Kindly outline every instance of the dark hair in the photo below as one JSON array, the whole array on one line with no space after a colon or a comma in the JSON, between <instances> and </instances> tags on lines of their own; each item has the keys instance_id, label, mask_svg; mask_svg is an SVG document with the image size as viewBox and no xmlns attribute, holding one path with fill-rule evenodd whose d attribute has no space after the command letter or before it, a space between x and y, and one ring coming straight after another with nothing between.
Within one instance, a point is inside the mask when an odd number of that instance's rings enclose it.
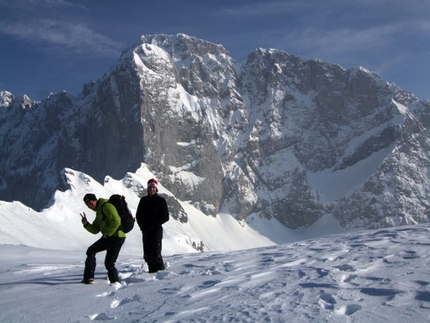
<instances>
[{"instance_id":1,"label":"dark hair","mask_svg":"<svg viewBox=\"0 0 430 323\"><path fill-rule=\"evenodd\" d=\"M94 195L96 194L90 193L89 193L85 195L83 199L84 203L86 204L88 201L93 200L97 200L96 196Z\"/></svg>"}]
</instances>

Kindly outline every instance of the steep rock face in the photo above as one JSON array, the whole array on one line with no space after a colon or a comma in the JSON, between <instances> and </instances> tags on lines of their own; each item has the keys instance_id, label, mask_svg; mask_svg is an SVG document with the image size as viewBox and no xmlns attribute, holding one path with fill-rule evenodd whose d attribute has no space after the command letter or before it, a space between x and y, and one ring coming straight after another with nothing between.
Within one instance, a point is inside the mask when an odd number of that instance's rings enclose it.
<instances>
[{"instance_id":1,"label":"steep rock face","mask_svg":"<svg viewBox=\"0 0 430 323\"><path fill-rule=\"evenodd\" d=\"M68 167L81 170L101 182L107 173L116 178L138 168L141 162L145 162L177 199L191 201L206 214L213 215L220 211L229 212L241 220L253 213L276 218L286 225L293 228L309 225L325 214L333 213L345 228L377 227L428 221L428 191L429 104L386 82L377 75L362 68L346 70L338 65L316 60L307 61L278 50L255 50L241 66L234 62L224 47L178 33L173 36L164 35L142 36L141 40L123 53L116 66L97 82L86 84L79 98L73 98L65 93L54 94L42 102L35 103L27 98L15 98L9 94L2 94L0 134L4 142L0 164L2 182L1 199L18 199L33 207L43 207L54 190L62 185L61 168ZM178 218L186 222L186 214L178 207ZM144 191L144 183L139 183L138 192Z\"/></svg>"},{"instance_id":2,"label":"steep rock face","mask_svg":"<svg viewBox=\"0 0 430 323\"><path fill-rule=\"evenodd\" d=\"M344 70L340 66L319 61L306 61L283 52L274 50L270 51L258 50L249 56L241 71L241 92L249 98L249 124L247 132L248 139L243 142L244 146L239 150L242 155L240 168L247 175L248 185L253 192L261 192L253 202L251 209L276 218L290 227L305 226L319 218L331 205L332 199L320 196L325 194L309 183L309 176L319 172L334 172L353 166L380 150L394 144L398 135L392 121L400 114L391 100L393 95L389 85L377 76L362 69ZM237 202L242 199L238 195Z\"/></svg>"},{"instance_id":3,"label":"steep rock face","mask_svg":"<svg viewBox=\"0 0 430 323\"><path fill-rule=\"evenodd\" d=\"M9 94L7 100L3 99L0 131L2 140L0 170L4 189L0 190L1 198L5 200L19 200L30 205L42 206L46 204L52 194L52 189L60 184L59 175L55 173L61 169L57 163L64 157L61 142L60 132L64 131L63 122L64 111L72 109L75 99L63 91L62 93L50 96L42 102L32 102L28 97L16 98Z\"/></svg>"},{"instance_id":4,"label":"steep rock face","mask_svg":"<svg viewBox=\"0 0 430 323\"><path fill-rule=\"evenodd\" d=\"M371 176L359 186L355 190L351 195L342 197L338 202L333 211L343 226L349 229L362 228L377 228L387 226L395 226L418 223L428 222L430 214L429 207L430 183L428 175L430 167L429 151L430 147L429 134L429 104L422 102L410 102L410 108L404 111L404 120L398 131L396 145L387 151L386 157Z\"/></svg>"},{"instance_id":5,"label":"steep rock face","mask_svg":"<svg viewBox=\"0 0 430 323\"><path fill-rule=\"evenodd\" d=\"M141 113L143 128L143 142L146 149L145 161L172 192L180 199L192 201L207 214L215 215L219 209L221 200L223 173L215 138L220 135L218 131L221 122L218 118L216 107L220 99L220 93L224 91L221 80L216 79L225 77L227 67L220 64L219 60L231 61L223 47L180 35L173 37L159 35L142 37L142 44L132 49L134 65L141 81L140 85L143 95Z\"/></svg>"},{"instance_id":6,"label":"steep rock face","mask_svg":"<svg viewBox=\"0 0 430 323\"><path fill-rule=\"evenodd\" d=\"M7 189L0 191L0 198L4 200L18 200L37 209L45 207L56 188L65 189L62 169L71 165L79 169L84 169L101 183L107 174L116 177L124 176L127 169L138 169L143 159L142 131L139 100L141 95L138 78L128 62L120 61L107 75L96 83L85 85L83 95L79 98L75 98L64 92L51 95L41 102L31 102L24 103L22 99L9 96L11 103L2 107L4 121L0 126L0 132L5 144L2 148L1 173Z\"/></svg>"},{"instance_id":7,"label":"steep rock face","mask_svg":"<svg viewBox=\"0 0 430 323\"><path fill-rule=\"evenodd\" d=\"M108 174L116 178L124 176L126 170L138 168L144 156L142 128L140 121L140 105L142 94L139 87L139 80L128 59L121 58L115 67L93 86L89 92L74 106L77 113L70 121L78 122L74 130L68 137L77 139L76 149L78 149L76 158L73 162L74 166L84 169L96 179L101 181Z\"/></svg>"}]
</instances>

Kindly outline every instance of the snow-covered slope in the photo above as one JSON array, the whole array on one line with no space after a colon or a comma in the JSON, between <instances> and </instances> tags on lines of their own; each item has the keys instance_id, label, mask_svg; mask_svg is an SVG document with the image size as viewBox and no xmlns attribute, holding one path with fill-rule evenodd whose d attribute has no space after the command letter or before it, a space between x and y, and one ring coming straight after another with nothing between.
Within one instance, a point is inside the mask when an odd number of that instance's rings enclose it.
<instances>
[{"instance_id":1,"label":"snow-covered slope","mask_svg":"<svg viewBox=\"0 0 430 323\"><path fill-rule=\"evenodd\" d=\"M63 192L57 191L54 196L52 206L40 212L35 211L19 202L0 202L0 244L23 245L50 249L71 250L84 250L97 238L83 229L80 220L80 213L84 211L91 222L95 215L82 201L83 196L89 192L95 193L97 197L103 197L108 198L111 194L118 193L125 196L133 215L138 205L140 195L138 191L153 175L144 164L134 173L128 173L122 180L118 181L107 176L103 185L84 173L70 169L65 169L65 175L71 189ZM250 217L248 222L237 220L229 214L219 214L215 217L206 215L188 202L175 200L172 194L160 183L159 194L166 197L171 216L170 221L165 224L164 243L163 250L165 254L185 253L205 251L228 251L274 245L343 231L334 219L328 216L322 219L309 228L300 230L294 230L284 227L275 219L263 219L259 217ZM143 256L140 230L137 225L127 236L127 242L124 247L124 253ZM177 205L182 208L184 216L178 218Z\"/></svg>"},{"instance_id":2,"label":"snow-covered slope","mask_svg":"<svg viewBox=\"0 0 430 323\"><path fill-rule=\"evenodd\" d=\"M227 214L205 215L188 201L177 200L169 190L160 183L160 194L169 199L169 207L175 208L174 216L164 226L163 254L167 269L150 275L142 257L141 235L137 227L129 234L116 264L123 282L109 285L103 265L104 252L97 255L98 265L94 285L84 285L79 283L82 278L86 248L100 236L88 233L81 225L79 213L86 212L89 218L94 216L82 201L83 194L90 192L106 197L113 193L121 193L126 196L131 209L134 213L146 179L156 176L143 164L135 173L127 173L123 180L116 180L108 175L102 185L85 173L67 168L64 174L70 189L55 192L50 208L37 212L19 202L0 202L0 251L2 258L0 265L0 292L8 297L0 297L0 321L29 323L50 322L83 322L113 320L120 322L220 322L224 321L247 322L338 322L353 323L369 322L382 323L425 322L429 320L430 299L428 266L430 262L430 226L426 224L345 233L336 220L326 214L309 227L292 230L281 225L276 219L266 219L252 214L243 222Z\"/></svg>"},{"instance_id":3,"label":"snow-covered slope","mask_svg":"<svg viewBox=\"0 0 430 323\"><path fill-rule=\"evenodd\" d=\"M165 257L169 268L156 274L148 274L144 261L137 256L124 253L120 255L117 265L123 282L112 285L108 284L104 268L97 267L95 285L79 285L83 269L84 250L78 252L41 249L22 246L0 245L2 260L0 264L0 291L5 297L0 297L0 321L29 323L50 322L89 322L93 321L142 322L235 322L360 323L364 322L381 323L428 322L430 306L429 275L428 268L430 260L430 229L428 224L328 236L277 246L230 252L186 254L177 254ZM43 231L34 237L40 241L44 239ZM58 234L58 240L65 239Z\"/></svg>"}]
</instances>

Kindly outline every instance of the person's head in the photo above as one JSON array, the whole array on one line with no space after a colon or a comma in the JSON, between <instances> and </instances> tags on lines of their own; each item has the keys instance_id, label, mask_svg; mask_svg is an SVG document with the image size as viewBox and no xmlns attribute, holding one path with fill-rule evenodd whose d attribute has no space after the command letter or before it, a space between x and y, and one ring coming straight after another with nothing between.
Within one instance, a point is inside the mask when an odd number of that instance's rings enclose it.
<instances>
[{"instance_id":1,"label":"person's head","mask_svg":"<svg viewBox=\"0 0 430 323\"><path fill-rule=\"evenodd\" d=\"M97 199L94 193L89 193L85 195L83 199L84 203L88 206L87 207L93 210L96 208L97 204Z\"/></svg>"},{"instance_id":2,"label":"person's head","mask_svg":"<svg viewBox=\"0 0 430 323\"><path fill-rule=\"evenodd\" d=\"M148 195L152 196L153 195L158 192L158 181L154 179L150 179L147 183L147 191Z\"/></svg>"}]
</instances>

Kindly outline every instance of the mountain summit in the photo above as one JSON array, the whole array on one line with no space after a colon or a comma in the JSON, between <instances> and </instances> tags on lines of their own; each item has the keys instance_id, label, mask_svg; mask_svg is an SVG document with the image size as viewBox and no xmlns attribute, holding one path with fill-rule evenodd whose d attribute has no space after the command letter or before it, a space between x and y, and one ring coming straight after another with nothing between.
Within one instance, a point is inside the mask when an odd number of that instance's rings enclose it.
<instances>
[{"instance_id":1,"label":"mountain summit","mask_svg":"<svg viewBox=\"0 0 430 323\"><path fill-rule=\"evenodd\" d=\"M115 66L96 82L85 84L78 98L64 92L52 94L39 103L26 97L18 98L5 91L0 94L0 135L2 139L0 170L0 200L18 200L34 208L47 207L54 190L67 188L64 172L65 167L77 169L102 182L107 174L117 179L145 164L177 199L190 201L205 214L215 216L220 212L228 213L243 221L251 214L275 218L290 228L308 226L325 214L333 214L344 228L373 228L429 221L430 181L429 162L430 140L430 104L399 88L364 68L345 69L338 65L318 60L306 60L275 49L257 49L242 63L235 62L223 46L182 34L172 35L145 35L134 45L123 53Z\"/></svg>"}]
</instances>

